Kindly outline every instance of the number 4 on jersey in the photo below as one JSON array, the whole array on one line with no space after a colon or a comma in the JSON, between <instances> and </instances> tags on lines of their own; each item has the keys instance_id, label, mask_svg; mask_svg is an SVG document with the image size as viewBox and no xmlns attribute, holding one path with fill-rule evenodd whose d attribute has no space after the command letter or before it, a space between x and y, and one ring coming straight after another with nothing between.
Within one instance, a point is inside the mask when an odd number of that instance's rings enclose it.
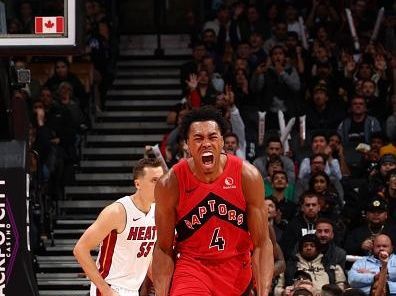
<instances>
[{"instance_id":1,"label":"number 4 on jersey","mask_svg":"<svg viewBox=\"0 0 396 296\"><path fill-rule=\"evenodd\" d=\"M224 238L219 235L220 230L220 226L219 228L216 228L213 233L210 245L209 244L209 249L213 248L217 248L218 251L220 251L224 250L225 245L225 241Z\"/></svg>"}]
</instances>

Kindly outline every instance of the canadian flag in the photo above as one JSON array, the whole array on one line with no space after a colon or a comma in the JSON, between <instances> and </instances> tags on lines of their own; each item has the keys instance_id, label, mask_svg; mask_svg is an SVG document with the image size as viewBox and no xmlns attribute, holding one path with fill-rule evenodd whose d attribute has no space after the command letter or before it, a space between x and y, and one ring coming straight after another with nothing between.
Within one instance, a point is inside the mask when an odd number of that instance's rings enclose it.
<instances>
[{"instance_id":1,"label":"canadian flag","mask_svg":"<svg viewBox=\"0 0 396 296\"><path fill-rule=\"evenodd\" d=\"M57 34L64 33L64 17L59 17L55 16L57 17L35 17L35 34Z\"/></svg>"}]
</instances>

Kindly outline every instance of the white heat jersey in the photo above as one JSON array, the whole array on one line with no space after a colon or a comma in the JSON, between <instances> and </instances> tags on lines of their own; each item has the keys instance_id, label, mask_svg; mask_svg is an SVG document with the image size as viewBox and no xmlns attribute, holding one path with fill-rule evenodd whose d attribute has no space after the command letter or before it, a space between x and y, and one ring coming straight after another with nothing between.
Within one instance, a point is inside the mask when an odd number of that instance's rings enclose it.
<instances>
[{"instance_id":1,"label":"white heat jersey","mask_svg":"<svg viewBox=\"0 0 396 296\"><path fill-rule=\"evenodd\" d=\"M154 216L155 204L153 203L147 215L139 210L133 202L130 196L127 196L115 201L120 203L124 206L126 213L126 227L122 233L117 233L115 229L105 238L101 244L96 264L101 275L109 285L116 287L125 289L137 293L146 276L149 265L152 259L153 250L157 235ZM99 296L100 294L92 282L91 287L91 295Z\"/></svg>"}]
</instances>

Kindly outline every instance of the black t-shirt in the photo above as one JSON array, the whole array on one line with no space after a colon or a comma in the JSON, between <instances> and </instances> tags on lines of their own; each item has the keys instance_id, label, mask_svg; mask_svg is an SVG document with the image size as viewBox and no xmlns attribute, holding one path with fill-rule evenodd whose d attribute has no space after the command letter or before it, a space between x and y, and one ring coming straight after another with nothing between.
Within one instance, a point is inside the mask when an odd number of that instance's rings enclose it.
<instances>
[{"instance_id":1,"label":"black t-shirt","mask_svg":"<svg viewBox=\"0 0 396 296\"><path fill-rule=\"evenodd\" d=\"M364 128L365 121L363 119L363 121L358 123L353 121L351 121L351 126L348 135L349 142L360 143L365 143Z\"/></svg>"}]
</instances>

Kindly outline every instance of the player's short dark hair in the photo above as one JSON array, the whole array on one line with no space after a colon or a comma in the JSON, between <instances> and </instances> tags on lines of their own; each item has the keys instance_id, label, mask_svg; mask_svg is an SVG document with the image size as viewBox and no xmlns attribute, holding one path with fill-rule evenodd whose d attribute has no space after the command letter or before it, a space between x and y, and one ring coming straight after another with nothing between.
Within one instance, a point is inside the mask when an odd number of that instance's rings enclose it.
<instances>
[{"instance_id":1,"label":"player's short dark hair","mask_svg":"<svg viewBox=\"0 0 396 296\"><path fill-rule=\"evenodd\" d=\"M134 167L133 172L133 180L137 180L140 177L144 176L144 168L152 168L161 167L161 163L158 159L152 158L143 158L138 161Z\"/></svg>"},{"instance_id":2,"label":"player's short dark hair","mask_svg":"<svg viewBox=\"0 0 396 296\"><path fill-rule=\"evenodd\" d=\"M222 136L226 133L228 129L228 125L226 121L219 111L219 110L212 106L205 106L198 109L194 109L185 115L180 126L180 134L184 140L187 140L190 129L191 124L195 122L214 121L218 125L220 132Z\"/></svg>"}]
</instances>

